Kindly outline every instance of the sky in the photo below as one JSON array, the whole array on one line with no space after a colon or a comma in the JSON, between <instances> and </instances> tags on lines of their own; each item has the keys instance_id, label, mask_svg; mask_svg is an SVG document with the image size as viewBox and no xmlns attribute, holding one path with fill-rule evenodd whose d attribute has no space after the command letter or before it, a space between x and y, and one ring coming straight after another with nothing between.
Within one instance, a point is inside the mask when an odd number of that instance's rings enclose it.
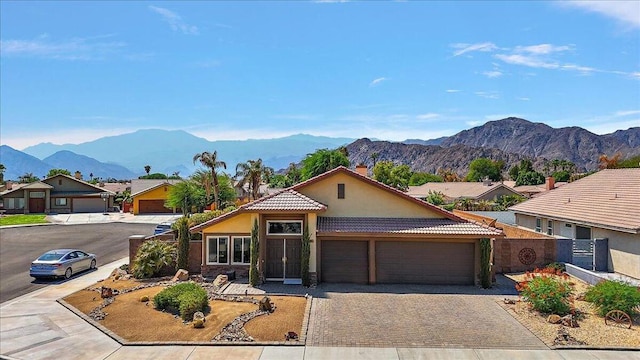
<instances>
[{"instance_id":1,"label":"sky","mask_svg":"<svg viewBox=\"0 0 640 360\"><path fill-rule=\"evenodd\" d=\"M19 150L43 142L76 144L143 129L183 130L209 140L272 138L302 133L325 136L390 140L433 139L510 116L559 127L580 126L600 135L640 125L640 1L494 1L295 1L164 1L160 2L110 1L1 1L0 6L0 143Z\"/></svg>"}]
</instances>

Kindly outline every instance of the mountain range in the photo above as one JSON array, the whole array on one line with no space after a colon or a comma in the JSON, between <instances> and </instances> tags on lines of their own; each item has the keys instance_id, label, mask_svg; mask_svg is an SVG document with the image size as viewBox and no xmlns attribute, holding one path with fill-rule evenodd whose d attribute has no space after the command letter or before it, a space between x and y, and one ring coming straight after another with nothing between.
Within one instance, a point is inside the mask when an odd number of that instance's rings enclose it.
<instances>
[{"instance_id":1,"label":"mountain range","mask_svg":"<svg viewBox=\"0 0 640 360\"><path fill-rule=\"evenodd\" d=\"M60 145L44 143L26 148L22 152L4 145L0 146L0 162L6 167L4 179L15 179L28 172L42 178L52 167L66 169L72 172L81 171L86 179L91 172L94 177L124 179L132 179L144 174L144 167L149 164L152 173L158 172L170 175L177 172L182 176L187 176L200 166L192 161L194 154L217 150L219 159L227 163L227 172L234 174L236 164L251 159L262 158L265 164L277 170L284 168L291 162L298 163L308 154L318 149L346 146L351 164L363 163L373 165L372 153L378 153L378 160L388 160L409 165L415 171L436 172L438 168L449 168L463 175L473 159L480 157L504 160L508 167L525 158L533 159L536 167L541 169L544 159L559 159L573 161L580 171L597 169L599 155L612 155L620 151L623 158L640 154L640 126L604 135L597 135L579 127L553 128L547 125L518 118L507 118L462 131L452 136L435 139L409 139L403 142L378 141L367 139L332 138L300 134L276 139L261 139L210 141L179 130L171 131L154 129L137 131L132 133L101 138L90 142Z\"/></svg>"}]
</instances>

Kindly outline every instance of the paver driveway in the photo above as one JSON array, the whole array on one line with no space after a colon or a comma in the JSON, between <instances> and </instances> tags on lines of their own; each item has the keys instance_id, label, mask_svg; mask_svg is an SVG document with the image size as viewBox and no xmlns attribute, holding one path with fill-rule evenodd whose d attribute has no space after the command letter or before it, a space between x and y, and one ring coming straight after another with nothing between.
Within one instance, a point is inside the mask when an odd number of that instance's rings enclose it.
<instances>
[{"instance_id":1,"label":"paver driveway","mask_svg":"<svg viewBox=\"0 0 640 360\"><path fill-rule=\"evenodd\" d=\"M307 336L307 346L363 346L386 347L418 347L547 349L546 345L510 315L497 303L506 296L497 289L487 291L472 286L462 287L399 285L385 285L365 286L332 284L322 286L315 291Z\"/></svg>"}]
</instances>

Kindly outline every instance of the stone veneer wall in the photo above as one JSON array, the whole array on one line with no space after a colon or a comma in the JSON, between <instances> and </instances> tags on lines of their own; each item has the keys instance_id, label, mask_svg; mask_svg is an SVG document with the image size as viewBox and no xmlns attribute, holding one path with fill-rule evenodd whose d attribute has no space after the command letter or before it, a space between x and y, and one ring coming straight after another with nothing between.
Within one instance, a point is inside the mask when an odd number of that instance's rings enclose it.
<instances>
[{"instance_id":1,"label":"stone veneer wall","mask_svg":"<svg viewBox=\"0 0 640 360\"><path fill-rule=\"evenodd\" d=\"M516 239L506 238L504 239L498 239L494 240L494 257L493 270L497 273L522 272L544 267L548 264L556 261L556 246L555 239L551 238L547 239L526 239L518 238Z\"/></svg>"}]
</instances>

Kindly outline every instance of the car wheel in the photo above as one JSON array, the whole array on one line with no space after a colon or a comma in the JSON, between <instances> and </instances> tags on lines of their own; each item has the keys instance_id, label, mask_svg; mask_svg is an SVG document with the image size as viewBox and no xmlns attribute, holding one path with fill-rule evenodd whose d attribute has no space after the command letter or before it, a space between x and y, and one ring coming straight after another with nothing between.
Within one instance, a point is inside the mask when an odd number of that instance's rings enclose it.
<instances>
[{"instance_id":1,"label":"car wheel","mask_svg":"<svg viewBox=\"0 0 640 360\"><path fill-rule=\"evenodd\" d=\"M96 267L96 261L94 258L91 262L90 267L90 269L95 269Z\"/></svg>"},{"instance_id":2,"label":"car wheel","mask_svg":"<svg viewBox=\"0 0 640 360\"><path fill-rule=\"evenodd\" d=\"M65 279L69 279L72 275L72 270L71 268L67 268L65 272L64 277Z\"/></svg>"}]
</instances>

